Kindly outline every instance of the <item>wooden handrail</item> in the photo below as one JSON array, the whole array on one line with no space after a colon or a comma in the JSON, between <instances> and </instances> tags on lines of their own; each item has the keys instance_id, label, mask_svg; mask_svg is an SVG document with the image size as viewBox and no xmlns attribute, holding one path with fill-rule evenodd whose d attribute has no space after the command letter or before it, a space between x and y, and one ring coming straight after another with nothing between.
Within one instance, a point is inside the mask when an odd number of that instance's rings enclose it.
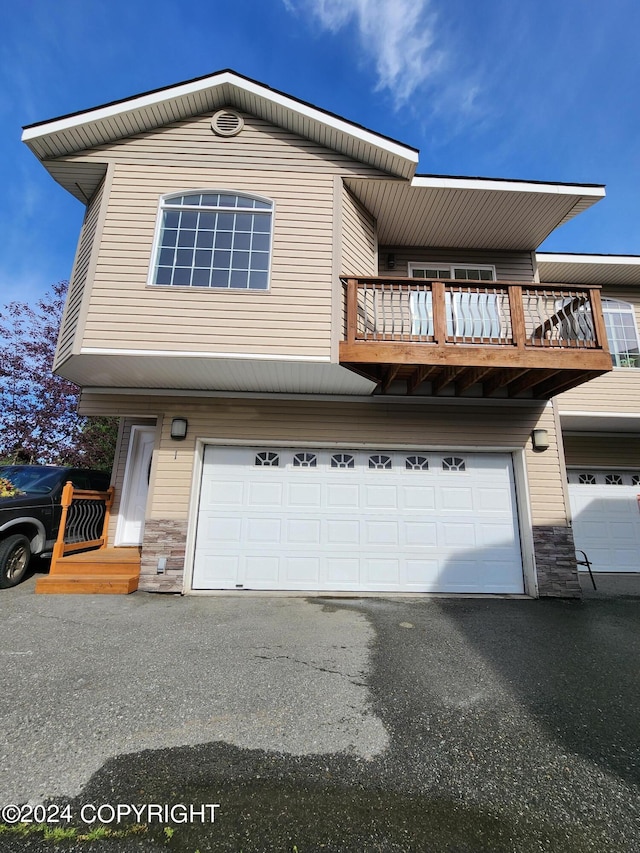
<instances>
[{"instance_id":1,"label":"wooden handrail","mask_svg":"<svg viewBox=\"0 0 640 853\"><path fill-rule=\"evenodd\" d=\"M346 342L351 345L362 341L405 342L425 346L472 343L487 345L512 346L522 351L526 348L550 345L568 349L573 348L600 349L606 353L608 349L600 299L600 285L557 284L519 281L480 281L374 276L350 276L342 279L345 288L346 312ZM448 292L470 294L466 299L473 299L475 294L492 293L500 300L505 319L498 337L475 332L473 314L468 315L473 332L446 333L452 320L447 315L447 303L444 298ZM593 324L584 337L576 338L565 336L551 342L544 340L546 334L558 326L561 320L585 304L590 304ZM430 293L432 338L412 329L411 293ZM387 308L382 301L382 323L377 329L372 327L367 331L367 302L359 298L359 292L390 294L392 300ZM551 300L569 300L561 312L531 311L528 302L525 306L525 293L537 300L539 291L544 305ZM490 325L499 315L489 313L486 320ZM528 325L539 317L538 323L527 332ZM395 329L395 323L399 316L401 329ZM358 323L363 317L365 322L364 331ZM387 319L393 329L384 328ZM395 314L394 305L401 306Z\"/></svg>"},{"instance_id":2,"label":"wooden handrail","mask_svg":"<svg viewBox=\"0 0 640 853\"><path fill-rule=\"evenodd\" d=\"M115 491L113 486L109 487L107 491L98 491L78 489L74 488L73 484L70 480L63 488L61 498L62 509L57 538L52 553L51 563L52 569L58 561L68 553L91 548L105 548L107 543L110 514L113 503ZM69 511L74 500L88 500L103 501L105 505L105 515L103 521L101 534L99 538L75 543L65 543L65 537Z\"/></svg>"}]
</instances>

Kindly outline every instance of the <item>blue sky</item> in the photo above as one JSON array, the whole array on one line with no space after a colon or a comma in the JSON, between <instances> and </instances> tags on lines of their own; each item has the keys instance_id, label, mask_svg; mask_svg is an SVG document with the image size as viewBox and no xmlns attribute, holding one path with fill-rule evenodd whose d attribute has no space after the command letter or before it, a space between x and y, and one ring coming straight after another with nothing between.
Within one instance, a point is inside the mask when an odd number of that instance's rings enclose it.
<instances>
[{"instance_id":1,"label":"blue sky","mask_svg":"<svg viewBox=\"0 0 640 853\"><path fill-rule=\"evenodd\" d=\"M21 126L228 68L421 149L419 172L607 184L607 199L558 230L544 245L547 250L640 254L640 51L638 47L640 4L635 0L212 0L196 3L186 0L22 0L2 12L3 48L0 54L0 173L3 189L0 211L3 250L0 254L0 302L36 299L49 284L69 276L84 208L55 183L20 140Z\"/></svg>"}]
</instances>

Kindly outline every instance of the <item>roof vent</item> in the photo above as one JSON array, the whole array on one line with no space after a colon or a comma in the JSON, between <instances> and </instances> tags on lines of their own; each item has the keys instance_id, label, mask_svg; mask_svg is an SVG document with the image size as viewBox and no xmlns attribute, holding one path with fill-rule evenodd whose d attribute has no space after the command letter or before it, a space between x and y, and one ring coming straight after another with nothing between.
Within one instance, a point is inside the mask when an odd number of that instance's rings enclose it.
<instances>
[{"instance_id":1,"label":"roof vent","mask_svg":"<svg viewBox=\"0 0 640 853\"><path fill-rule=\"evenodd\" d=\"M213 116L211 122L211 126L212 130L216 135L226 137L231 137L240 133L244 126L244 119L237 113L230 110L223 109L216 112Z\"/></svg>"}]
</instances>

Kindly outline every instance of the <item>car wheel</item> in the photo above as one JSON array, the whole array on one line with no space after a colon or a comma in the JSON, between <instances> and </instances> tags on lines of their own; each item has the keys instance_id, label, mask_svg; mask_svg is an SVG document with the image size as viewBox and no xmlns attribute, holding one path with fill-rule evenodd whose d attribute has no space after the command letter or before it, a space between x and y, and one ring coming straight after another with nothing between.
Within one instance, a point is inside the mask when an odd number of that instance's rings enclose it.
<instances>
[{"instance_id":1,"label":"car wheel","mask_svg":"<svg viewBox=\"0 0 640 853\"><path fill-rule=\"evenodd\" d=\"M0 588L7 588L17 585L24 577L30 561L31 554L29 538L21 534L13 534L0 543Z\"/></svg>"}]
</instances>

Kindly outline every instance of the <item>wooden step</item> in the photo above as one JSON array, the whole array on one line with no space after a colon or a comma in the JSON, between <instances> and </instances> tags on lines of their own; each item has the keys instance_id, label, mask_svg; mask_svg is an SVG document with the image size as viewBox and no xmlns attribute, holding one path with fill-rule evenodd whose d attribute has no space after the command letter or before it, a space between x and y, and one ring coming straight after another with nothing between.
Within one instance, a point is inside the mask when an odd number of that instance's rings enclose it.
<instances>
[{"instance_id":1,"label":"wooden step","mask_svg":"<svg viewBox=\"0 0 640 853\"><path fill-rule=\"evenodd\" d=\"M49 575L39 578L36 582L35 593L40 594L128 594L138 589L139 573L126 575L100 574L95 572L91 574L73 575Z\"/></svg>"},{"instance_id":2,"label":"wooden step","mask_svg":"<svg viewBox=\"0 0 640 853\"><path fill-rule=\"evenodd\" d=\"M138 588L140 569L140 549L136 547L124 548L104 548L70 554L59 558L52 563L49 574L36 581L35 592L39 594L129 594Z\"/></svg>"},{"instance_id":3,"label":"wooden step","mask_svg":"<svg viewBox=\"0 0 640 853\"><path fill-rule=\"evenodd\" d=\"M92 575L97 574L103 575L124 576L132 575L139 572L140 562L139 557L136 563L121 563L123 562L114 563L108 560L74 560L72 563L65 558L58 561L55 567L50 570L49 576L61 577L70 576Z\"/></svg>"}]
</instances>

